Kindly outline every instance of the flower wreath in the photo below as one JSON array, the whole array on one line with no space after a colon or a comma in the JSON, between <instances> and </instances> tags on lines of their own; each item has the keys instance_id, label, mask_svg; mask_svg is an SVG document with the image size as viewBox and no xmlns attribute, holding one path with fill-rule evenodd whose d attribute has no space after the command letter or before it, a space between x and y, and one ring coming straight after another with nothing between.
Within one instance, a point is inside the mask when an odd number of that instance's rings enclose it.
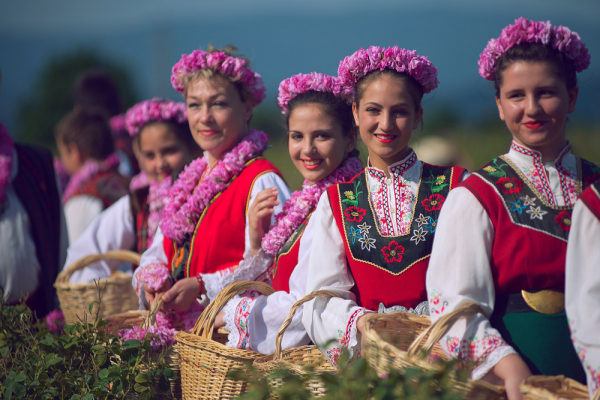
<instances>
[{"instance_id":1,"label":"flower wreath","mask_svg":"<svg viewBox=\"0 0 600 400\"><path fill-rule=\"evenodd\" d=\"M140 102L129 109L126 114L125 121L125 126L131 137L138 135L144 126L152 122L170 122L183 123L187 121L186 106L183 102L175 102L158 98L154 98Z\"/></svg>"},{"instance_id":2,"label":"flower wreath","mask_svg":"<svg viewBox=\"0 0 600 400\"><path fill-rule=\"evenodd\" d=\"M129 135L125 126L125 122L126 114L120 114L112 117L109 121L111 129L112 134L114 138L118 138Z\"/></svg>"},{"instance_id":3,"label":"flower wreath","mask_svg":"<svg viewBox=\"0 0 600 400\"><path fill-rule=\"evenodd\" d=\"M525 42L540 43L544 45L549 46L563 53L572 61L576 72L580 72L588 68L590 63L590 56L587 49L577 33L564 26L558 26L552 27L549 21L534 21L521 17L515 21L515 24L505 27L497 39L491 39L482 53L478 62L480 75L488 80L494 80L497 61L502 55L511 48L521 43Z\"/></svg>"},{"instance_id":4,"label":"flower wreath","mask_svg":"<svg viewBox=\"0 0 600 400\"><path fill-rule=\"evenodd\" d=\"M336 96L346 99L351 99L354 94L354 88L350 86L342 88L339 78L316 72L310 74L298 74L284 80L279 84L278 104L282 110L282 114L287 113L287 105L292 99L298 95L308 91L313 90L327 93L331 93Z\"/></svg>"},{"instance_id":5,"label":"flower wreath","mask_svg":"<svg viewBox=\"0 0 600 400\"><path fill-rule=\"evenodd\" d=\"M246 60L230 56L223 52L217 51L210 53L198 49L189 54L183 54L180 60L172 67L171 83L176 91L183 93L185 87L183 81L183 77L195 71L205 69L210 69L219 74L233 78L234 81L243 83L246 87L250 96L253 106L260 104L266 96L266 89L260 75L254 72L246 66Z\"/></svg>"},{"instance_id":6,"label":"flower wreath","mask_svg":"<svg viewBox=\"0 0 600 400\"><path fill-rule=\"evenodd\" d=\"M370 72L376 70L382 71L388 69L407 74L415 79L423 88L424 93L428 93L437 88L439 82L437 78L438 73L437 69L426 57L418 55L415 51L406 50L397 46L391 47L385 49L375 46L371 46L366 50L362 48L350 56L345 57L340 63L338 70L338 75L342 86L349 86L354 87L359 80Z\"/></svg>"}]
</instances>

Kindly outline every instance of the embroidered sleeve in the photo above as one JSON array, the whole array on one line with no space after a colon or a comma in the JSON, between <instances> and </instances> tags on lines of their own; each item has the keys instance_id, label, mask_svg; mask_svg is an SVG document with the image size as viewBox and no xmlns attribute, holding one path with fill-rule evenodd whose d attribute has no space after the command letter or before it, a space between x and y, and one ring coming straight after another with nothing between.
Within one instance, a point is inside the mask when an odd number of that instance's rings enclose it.
<instances>
[{"instance_id":1,"label":"embroidered sleeve","mask_svg":"<svg viewBox=\"0 0 600 400\"><path fill-rule=\"evenodd\" d=\"M255 304L256 298L250 297L240 297L236 296L226 304L223 309L224 315L225 327L229 332L227 346L242 349L249 349L250 335L250 331L248 325L248 318Z\"/></svg>"},{"instance_id":2,"label":"embroidered sleeve","mask_svg":"<svg viewBox=\"0 0 600 400\"><path fill-rule=\"evenodd\" d=\"M502 358L515 352L503 339L498 331L492 327L487 317L492 314L495 300L495 288L489 262L494 234L493 226L487 214L475 198L467 189L460 187L451 191L441 212L426 280L431 320L433 324L441 316L456 310L463 302L474 301L481 305L486 315L479 314L458 320L441 340L440 345L450 357L474 364L472 378L479 379Z\"/></svg>"},{"instance_id":3,"label":"embroidered sleeve","mask_svg":"<svg viewBox=\"0 0 600 400\"><path fill-rule=\"evenodd\" d=\"M573 213L566 258L565 304L573 344L585 370L590 396L600 389L600 327L600 274L598 274L598 268L600 261L600 247L597 242L600 237L600 221L580 199L576 204Z\"/></svg>"}]
</instances>

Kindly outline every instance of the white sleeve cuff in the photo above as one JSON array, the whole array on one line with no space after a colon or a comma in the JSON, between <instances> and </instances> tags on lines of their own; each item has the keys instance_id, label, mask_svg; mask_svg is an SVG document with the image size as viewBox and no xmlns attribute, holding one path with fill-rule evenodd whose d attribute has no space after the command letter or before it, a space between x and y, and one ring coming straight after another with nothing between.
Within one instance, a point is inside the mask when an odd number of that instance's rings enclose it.
<instances>
[{"instance_id":1,"label":"white sleeve cuff","mask_svg":"<svg viewBox=\"0 0 600 400\"><path fill-rule=\"evenodd\" d=\"M250 335L249 333L248 320L249 315L255 304L256 298L236 296L227 303L223 309L224 315L225 329L229 332L227 346L242 349L249 349Z\"/></svg>"},{"instance_id":2,"label":"white sleeve cuff","mask_svg":"<svg viewBox=\"0 0 600 400\"><path fill-rule=\"evenodd\" d=\"M484 376L503 358L511 354L518 354L510 345L502 345L504 346L498 347L491 352L482 363L475 368L474 369L471 374L471 379L477 380L482 378Z\"/></svg>"}]
</instances>

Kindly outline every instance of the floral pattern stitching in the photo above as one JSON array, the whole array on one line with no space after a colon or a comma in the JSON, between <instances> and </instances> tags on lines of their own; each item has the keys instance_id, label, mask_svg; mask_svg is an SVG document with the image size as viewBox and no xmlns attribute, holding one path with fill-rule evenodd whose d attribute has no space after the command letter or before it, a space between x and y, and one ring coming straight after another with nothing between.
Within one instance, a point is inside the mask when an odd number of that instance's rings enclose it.
<instances>
[{"instance_id":1,"label":"floral pattern stitching","mask_svg":"<svg viewBox=\"0 0 600 400\"><path fill-rule=\"evenodd\" d=\"M523 182L516 178L512 178L504 177L497 180L496 183L501 189L505 193L509 194L521 192L522 188Z\"/></svg>"},{"instance_id":2,"label":"floral pattern stitching","mask_svg":"<svg viewBox=\"0 0 600 400\"><path fill-rule=\"evenodd\" d=\"M404 253L405 249L395 241L391 241L388 246L385 247L381 250L385 258L386 262L390 263L397 262L401 262L403 257L402 256Z\"/></svg>"},{"instance_id":3,"label":"floral pattern stitching","mask_svg":"<svg viewBox=\"0 0 600 400\"><path fill-rule=\"evenodd\" d=\"M422 227L419 228L413 231L413 235L410 240L415 242L415 245L418 245L420 241L425 241L426 239L426 234L429 232Z\"/></svg>"},{"instance_id":4,"label":"floral pattern stitching","mask_svg":"<svg viewBox=\"0 0 600 400\"><path fill-rule=\"evenodd\" d=\"M559 225L562 230L567 232L570 230L571 220L571 214L567 211L563 210L554 218L555 220Z\"/></svg>"},{"instance_id":5,"label":"floral pattern stitching","mask_svg":"<svg viewBox=\"0 0 600 400\"><path fill-rule=\"evenodd\" d=\"M348 222L361 222L363 218L366 213L366 209L361 208L353 206L351 206L345 210L344 214Z\"/></svg>"},{"instance_id":6,"label":"floral pattern stitching","mask_svg":"<svg viewBox=\"0 0 600 400\"><path fill-rule=\"evenodd\" d=\"M467 339L463 340L455 336L446 336L446 348L451 357L459 359L466 363L471 362L475 362L477 365L482 363L492 351L508 344L498 335L486 332L483 338L479 339L474 335Z\"/></svg>"},{"instance_id":7,"label":"floral pattern stitching","mask_svg":"<svg viewBox=\"0 0 600 400\"><path fill-rule=\"evenodd\" d=\"M429 198L422 200L422 204L427 211L437 211L441 209L443 204L445 200L444 196L443 196L439 194L432 194Z\"/></svg>"}]
</instances>

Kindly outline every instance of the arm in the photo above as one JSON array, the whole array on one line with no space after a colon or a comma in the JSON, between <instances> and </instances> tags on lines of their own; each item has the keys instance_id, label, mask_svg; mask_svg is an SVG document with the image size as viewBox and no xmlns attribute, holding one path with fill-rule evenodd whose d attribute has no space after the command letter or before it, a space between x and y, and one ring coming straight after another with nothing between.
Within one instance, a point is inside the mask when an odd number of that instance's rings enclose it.
<instances>
[{"instance_id":1,"label":"arm","mask_svg":"<svg viewBox=\"0 0 600 400\"><path fill-rule=\"evenodd\" d=\"M99 214L101 213L104 207L101 200L89 195L80 195L70 198L64 206L64 210L69 240L69 243L74 243Z\"/></svg>"},{"instance_id":2,"label":"arm","mask_svg":"<svg viewBox=\"0 0 600 400\"><path fill-rule=\"evenodd\" d=\"M133 217L131 213L129 196L124 196L110 207L98 215L81 235L69 248L65 268L82 257L93 254L105 253L111 250L130 249L134 247L136 239L133 224ZM92 265L74 273L70 280L71 283L78 283L91 282L95 279L106 278L120 265L121 261L105 260Z\"/></svg>"},{"instance_id":3,"label":"arm","mask_svg":"<svg viewBox=\"0 0 600 400\"><path fill-rule=\"evenodd\" d=\"M600 264L600 247L598 243L600 239L600 220L579 200L574 207L566 258L566 274L565 293L566 311L570 326L572 339L576 350L582 362L586 375L590 396L600 389L600 337L598 333L600 329L600 276L597 271Z\"/></svg>"},{"instance_id":4,"label":"arm","mask_svg":"<svg viewBox=\"0 0 600 400\"><path fill-rule=\"evenodd\" d=\"M135 271L133 275L132 284L137 294L138 294L140 309L148 308L151 301L154 295L153 292L146 291L143 284L140 280L139 277L144 268L154 264L161 264L167 267L168 260L163 247L164 234L163 236L160 226L156 231L152 245L141 255L141 259L139 267Z\"/></svg>"},{"instance_id":5,"label":"arm","mask_svg":"<svg viewBox=\"0 0 600 400\"><path fill-rule=\"evenodd\" d=\"M347 267L345 250L343 240L337 228L327 194L323 193L315 212L311 218L314 223L314 238L309 261L306 294L322 289L335 291L345 298L318 298L304 304L303 323L307 333L313 342L318 345L320 349L335 367L343 346L349 350L351 356L359 353L361 336L357 333L356 320L365 313L366 309L357 305L351 290L354 285L354 281Z\"/></svg>"}]
</instances>

